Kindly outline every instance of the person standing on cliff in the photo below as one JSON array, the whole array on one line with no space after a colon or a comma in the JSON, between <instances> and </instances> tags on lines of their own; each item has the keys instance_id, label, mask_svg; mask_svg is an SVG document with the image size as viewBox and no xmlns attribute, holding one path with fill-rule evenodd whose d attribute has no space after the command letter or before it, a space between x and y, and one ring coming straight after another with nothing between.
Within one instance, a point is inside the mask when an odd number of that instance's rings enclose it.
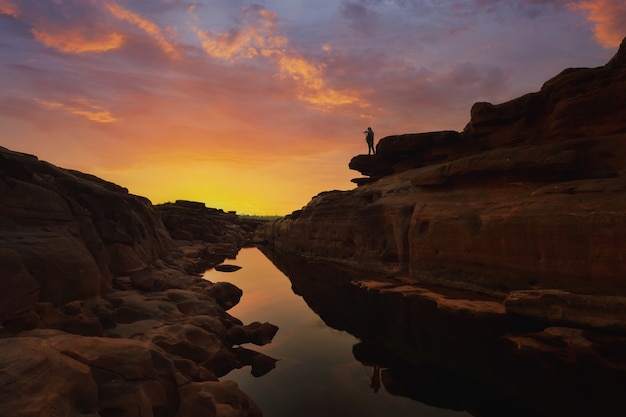
<instances>
[{"instance_id":1,"label":"person standing on cliff","mask_svg":"<svg viewBox=\"0 0 626 417\"><path fill-rule=\"evenodd\" d=\"M366 131L362 132L366 134L366 141L368 145L368 155L372 154L376 154L376 152L374 146L374 133L371 127L368 127Z\"/></svg>"}]
</instances>

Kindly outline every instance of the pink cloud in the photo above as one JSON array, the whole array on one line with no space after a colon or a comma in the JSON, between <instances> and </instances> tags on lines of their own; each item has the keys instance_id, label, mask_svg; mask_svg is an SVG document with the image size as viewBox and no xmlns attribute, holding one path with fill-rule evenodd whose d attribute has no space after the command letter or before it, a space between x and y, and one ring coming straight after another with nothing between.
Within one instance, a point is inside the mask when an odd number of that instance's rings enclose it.
<instances>
[{"instance_id":1,"label":"pink cloud","mask_svg":"<svg viewBox=\"0 0 626 417\"><path fill-rule=\"evenodd\" d=\"M7 0L0 0L0 13L11 15L27 24L36 41L65 53L79 54L89 52L105 52L120 48L124 42L124 36L117 30L110 26L110 20L100 18L97 3L72 0L63 2L35 1L27 7L19 7L17 3Z\"/></svg>"},{"instance_id":2,"label":"pink cloud","mask_svg":"<svg viewBox=\"0 0 626 417\"><path fill-rule=\"evenodd\" d=\"M136 13L122 7L112 2L105 2L106 7L109 12L118 19L126 21L134 25L146 33L155 41L156 41L160 48L167 53L177 56L177 51L173 43L167 40L161 29L158 25Z\"/></svg>"},{"instance_id":3,"label":"pink cloud","mask_svg":"<svg viewBox=\"0 0 626 417\"><path fill-rule=\"evenodd\" d=\"M119 120L111 114L112 113L91 100L83 98L74 98L65 103L54 102L36 98L33 100L46 108L63 110L71 114L77 115L85 118L88 120L99 123L111 123Z\"/></svg>"},{"instance_id":4,"label":"pink cloud","mask_svg":"<svg viewBox=\"0 0 626 417\"><path fill-rule=\"evenodd\" d=\"M324 74L325 64L317 64L305 58L292 47L288 39L280 33L277 15L259 6L243 7L244 22L243 26L226 33L218 33L211 31L196 30L204 49L209 56L231 62L259 57L269 59L277 65L279 78L294 83L298 98L322 109L327 109L342 105L355 104L362 107L366 107L357 93L346 89L337 89L329 86Z\"/></svg>"},{"instance_id":5,"label":"pink cloud","mask_svg":"<svg viewBox=\"0 0 626 417\"><path fill-rule=\"evenodd\" d=\"M151 20L110 1L95 1L67 0L63 1L33 0L29 7L20 8L17 3L7 0L0 0L0 14L6 14L20 19L31 27L31 31L36 41L65 53L80 54L88 52L97 53L107 52L118 49L128 44L128 39L132 37L132 30L128 26L124 27L120 22L128 23L146 35L162 50L174 57L178 54L175 43L170 40L172 36L169 28L162 28Z\"/></svg>"},{"instance_id":6,"label":"pink cloud","mask_svg":"<svg viewBox=\"0 0 626 417\"><path fill-rule=\"evenodd\" d=\"M55 48L63 52L68 53L104 52L120 48L124 42L124 38L121 34L113 32L114 33L95 34L85 33L85 28L69 27L71 28L63 29L60 32L52 33L36 29L31 30L36 40L49 47Z\"/></svg>"},{"instance_id":7,"label":"pink cloud","mask_svg":"<svg viewBox=\"0 0 626 417\"><path fill-rule=\"evenodd\" d=\"M573 10L582 11L586 13L590 22L594 23L594 34L599 43L607 48L619 46L626 33L626 3L622 0L592 0L590 1L582 1L569 5Z\"/></svg>"},{"instance_id":8,"label":"pink cloud","mask_svg":"<svg viewBox=\"0 0 626 417\"><path fill-rule=\"evenodd\" d=\"M17 5L10 0L0 0L0 14L5 14L10 16L17 17L19 14L19 9Z\"/></svg>"}]
</instances>

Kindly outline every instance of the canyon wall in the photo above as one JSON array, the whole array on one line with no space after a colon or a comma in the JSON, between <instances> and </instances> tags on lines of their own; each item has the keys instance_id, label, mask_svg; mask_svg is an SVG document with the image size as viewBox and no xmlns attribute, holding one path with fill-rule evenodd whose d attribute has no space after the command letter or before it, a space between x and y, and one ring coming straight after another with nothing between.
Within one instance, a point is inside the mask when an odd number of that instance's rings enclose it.
<instances>
[{"instance_id":1,"label":"canyon wall","mask_svg":"<svg viewBox=\"0 0 626 417\"><path fill-rule=\"evenodd\" d=\"M471 120L462 132L448 131L400 135L383 138L377 145L377 155L358 155L348 165L365 176L352 180L359 186L352 190L322 192L303 208L264 227L259 235L276 249L312 260L332 262L385 275L404 276L420 282L502 296L509 311L546 318L550 306L543 304L548 297L562 312L564 304L576 309L572 296L592 297L613 296L615 303L597 303L595 309L607 308L624 319L626 286L626 78L626 41L622 44L616 56L603 67L568 69L544 84L541 90L502 104L478 103L471 108ZM585 298L576 305L592 307L594 298Z\"/></svg>"}]
</instances>

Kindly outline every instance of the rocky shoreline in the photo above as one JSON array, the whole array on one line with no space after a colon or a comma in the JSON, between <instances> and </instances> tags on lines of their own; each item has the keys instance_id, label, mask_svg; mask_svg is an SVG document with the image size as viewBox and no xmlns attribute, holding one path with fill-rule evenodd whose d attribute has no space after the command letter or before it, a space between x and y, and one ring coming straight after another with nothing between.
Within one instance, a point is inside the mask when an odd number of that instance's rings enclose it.
<instances>
[{"instance_id":1,"label":"rocky shoreline","mask_svg":"<svg viewBox=\"0 0 626 417\"><path fill-rule=\"evenodd\" d=\"M262 375L274 368L275 360L245 346L269 344L278 329L270 323L243 323L226 312L241 298L241 290L229 283L205 281L198 273L234 257L240 248L248 244L257 222L186 200L154 207L147 199L129 194L125 189L87 174L61 169L31 156L0 148L0 265L2 289L0 305L0 415L26 416L262 416L256 404L232 382L219 380L232 369L249 366L253 375Z\"/></svg>"},{"instance_id":2,"label":"rocky shoreline","mask_svg":"<svg viewBox=\"0 0 626 417\"><path fill-rule=\"evenodd\" d=\"M519 417L538 416L565 417L597 415L608 417L621 417L626 409L626 398L621 394L626 388L626 337L613 333L562 326L546 326L545 321L507 313L500 298L460 291L417 282L406 277L381 276L373 271L360 271L334 264L307 261L281 251L275 251L269 246L261 246L262 252L290 279L293 290L331 327L349 332L361 341L353 347L354 358L374 370L372 386L384 387L387 392L450 410L467 411L477 417Z\"/></svg>"}]
</instances>

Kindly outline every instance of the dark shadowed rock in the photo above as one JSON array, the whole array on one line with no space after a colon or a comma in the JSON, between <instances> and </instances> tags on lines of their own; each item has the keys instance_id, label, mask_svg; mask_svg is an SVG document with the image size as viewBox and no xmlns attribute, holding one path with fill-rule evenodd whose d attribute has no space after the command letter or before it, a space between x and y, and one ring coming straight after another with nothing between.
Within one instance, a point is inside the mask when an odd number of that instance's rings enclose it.
<instances>
[{"instance_id":1,"label":"dark shadowed rock","mask_svg":"<svg viewBox=\"0 0 626 417\"><path fill-rule=\"evenodd\" d=\"M0 415L6 416L17 415L26 416L55 415L89 415L98 411L98 387L87 365L55 349L45 338L33 336L31 337L7 338L0 339L0 369L2 370L0 380Z\"/></svg>"},{"instance_id":2,"label":"dark shadowed rock","mask_svg":"<svg viewBox=\"0 0 626 417\"><path fill-rule=\"evenodd\" d=\"M241 289L230 283L226 282L216 282L207 291L223 309L227 310L238 304L243 293Z\"/></svg>"},{"instance_id":3,"label":"dark shadowed rock","mask_svg":"<svg viewBox=\"0 0 626 417\"><path fill-rule=\"evenodd\" d=\"M32 156L0 148L0 215L4 220L0 225L0 265L19 263L40 288L40 299L58 305L69 301L96 296L110 287L112 276L142 269L175 248L158 216L147 199L129 194L122 188L92 176L55 167Z\"/></svg>"},{"instance_id":4,"label":"dark shadowed rock","mask_svg":"<svg viewBox=\"0 0 626 417\"><path fill-rule=\"evenodd\" d=\"M174 213L156 210L147 199L129 194L126 189L88 174L59 168L31 156L0 148L0 287L0 411L1 416L164 416L191 417L204 410L215 416L260 416L260 410L234 383L221 383L218 378L237 368L250 365L255 373L267 372L269 359L243 362L236 357L241 344L268 342L276 331L262 331L267 327L250 329L224 311L239 302L241 290L231 284L209 282L193 274L235 256L255 226L231 213L205 208L203 203L177 202ZM163 212L180 238L189 240L174 241L162 221ZM235 347L231 340L230 329L242 327Z\"/></svg>"},{"instance_id":5,"label":"dark shadowed rock","mask_svg":"<svg viewBox=\"0 0 626 417\"><path fill-rule=\"evenodd\" d=\"M221 264L214 267L216 271L225 272L233 272L237 271L242 268L241 267L236 265L225 264Z\"/></svg>"},{"instance_id":6,"label":"dark shadowed rock","mask_svg":"<svg viewBox=\"0 0 626 417\"><path fill-rule=\"evenodd\" d=\"M458 289L506 297L512 291L555 290L582 295L582 299L566 298L551 306L541 297L507 301L509 311L551 323L550 309L567 299L568 311L561 321L573 325L611 330L616 326L607 317L618 315L617 322L622 323L626 310L607 306L603 320L599 309L605 296L626 297L626 239L626 147L622 146L626 140L626 69L623 44L616 56L604 67L568 69L545 83L541 90L501 104L477 103L471 109L470 121L462 133L448 131L392 136L381 139L375 156L359 155L349 165L371 179L359 179L356 190L320 193L298 212L260 228L259 237L274 248L309 260L330 262L387 275L406 276L413 280ZM583 317L593 311L592 319Z\"/></svg>"},{"instance_id":7,"label":"dark shadowed rock","mask_svg":"<svg viewBox=\"0 0 626 417\"><path fill-rule=\"evenodd\" d=\"M240 391L236 383L232 381L220 381L214 382L210 381L206 382L190 383L181 388L181 407L175 417L221 416L261 417L262 413L256 405L247 395Z\"/></svg>"},{"instance_id":8,"label":"dark shadowed rock","mask_svg":"<svg viewBox=\"0 0 626 417\"><path fill-rule=\"evenodd\" d=\"M255 377L260 377L266 374L275 368L277 360L261 353L244 348L239 348L236 353L238 359L243 363L251 365L251 375Z\"/></svg>"},{"instance_id":9,"label":"dark shadowed rock","mask_svg":"<svg viewBox=\"0 0 626 417\"><path fill-rule=\"evenodd\" d=\"M278 327L266 322L264 323L254 322L247 325L234 326L228 330L229 339L233 344L237 345L248 342L261 346L265 345L271 342L278 330Z\"/></svg>"}]
</instances>

